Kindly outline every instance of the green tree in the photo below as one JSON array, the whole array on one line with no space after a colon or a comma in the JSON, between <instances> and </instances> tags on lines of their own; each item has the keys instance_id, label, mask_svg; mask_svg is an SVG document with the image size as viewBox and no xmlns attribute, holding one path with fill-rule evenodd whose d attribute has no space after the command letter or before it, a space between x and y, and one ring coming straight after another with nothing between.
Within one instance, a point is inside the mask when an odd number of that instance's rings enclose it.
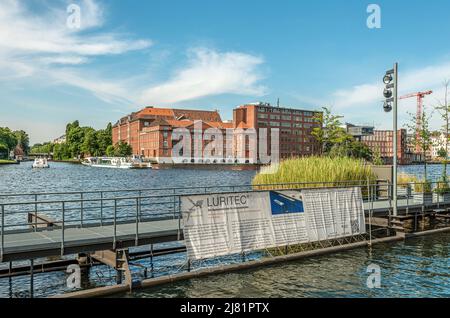
<instances>
[{"instance_id":1,"label":"green tree","mask_svg":"<svg viewBox=\"0 0 450 318\"><path fill-rule=\"evenodd\" d=\"M29 138L28 134L24 131L22 130L18 130L20 131L14 131L14 135L16 136L17 141L17 145L26 153L30 152L29 151Z\"/></svg>"},{"instance_id":2,"label":"green tree","mask_svg":"<svg viewBox=\"0 0 450 318\"><path fill-rule=\"evenodd\" d=\"M406 124L407 129L413 133L412 144L413 146L419 148L423 156L424 160L424 181L427 181L427 165L426 154L430 149L432 145L432 133L429 126L429 121L431 116L427 114L425 106L420 118L420 124L417 130L417 118L415 114L409 113L410 119L409 123Z\"/></svg>"},{"instance_id":3,"label":"green tree","mask_svg":"<svg viewBox=\"0 0 450 318\"><path fill-rule=\"evenodd\" d=\"M30 153L33 154L45 154L49 155L53 153L54 144L49 142L42 144L36 144L31 147Z\"/></svg>"},{"instance_id":4,"label":"green tree","mask_svg":"<svg viewBox=\"0 0 450 318\"><path fill-rule=\"evenodd\" d=\"M321 125L321 126L313 128L312 134L315 139L321 144L321 154L328 154L332 149L332 148L337 146L339 149L342 144L351 140L351 138L346 131L342 126L340 119L342 116L332 114L330 109L326 107L323 107L323 113L316 115L314 119ZM335 153L339 150L332 151Z\"/></svg>"},{"instance_id":5,"label":"green tree","mask_svg":"<svg viewBox=\"0 0 450 318\"><path fill-rule=\"evenodd\" d=\"M97 136L98 152L103 155L107 153L107 150L108 146L112 145L112 127L111 123L109 123L106 129L97 131Z\"/></svg>"},{"instance_id":6,"label":"green tree","mask_svg":"<svg viewBox=\"0 0 450 318\"><path fill-rule=\"evenodd\" d=\"M383 160L381 156L381 152L379 147L377 146L373 152L372 161L373 164L376 165L382 165L384 164Z\"/></svg>"},{"instance_id":7,"label":"green tree","mask_svg":"<svg viewBox=\"0 0 450 318\"><path fill-rule=\"evenodd\" d=\"M106 150L106 155L109 157L114 157L115 155L115 147L113 145L109 145Z\"/></svg>"},{"instance_id":8,"label":"green tree","mask_svg":"<svg viewBox=\"0 0 450 318\"><path fill-rule=\"evenodd\" d=\"M81 150L83 154L83 155L87 155L96 156L100 155L97 137L97 133L94 129L90 128L85 128L84 131L83 142L81 146Z\"/></svg>"},{"instance_id":9,"label":"green tree","mask_svg":"<svg viewBox=\"0 0 450 318\"><path fill-rule=\"evenodd\" d=\"M17 138L15 134L7 127L0 127L0 144L2 144L2 149L7 149L6 151L6 155L7 156L3 155L5 157L9 157L9 153L13 150L14 150L17 145ZM5 151L3 150L2 154Z\"/></svg>"},{"instance_id":10,"label":"green tree","mask_svg":"<svg viewBox=\"0 0 450 318\"><path fill-rule=\"evenodd\" d=\"M444 136L444 148L439 150L438 156L444 159L443 162L442 181L447 182L447 164L449 144L450 124L450 106L448 102L448 93L449 81L445 80L443 84L445 93L443 101L439 101L439 105L435 107L444 123L442 127L442 133Z\"/></svg>"},{"instance_id":11,"label":"green tree","mask_svg":"<svg viewBox=\"0 0 450 318\"><path fill-rule=\"evenodd\" d=\"M363 159L367 161L372 161L372 156L373 156L372 152L368 146L356 140L348 140L342 143L333 145L329 151L328 155L332 157L348 157L360 159Z\"/></svg>"},{"instance_id":12,"label":"green tree","mask_svg":"<svg viewBox=\"0 0 450 318\"><path fill-rule=\"evenodd\" d=\"M132 147L128 144L124 142L121 141L115 145L115 156L123 157L132 155Z\"/></svg>"},{"instance_id":13,"label":"green tree","mask_svg":"<svg viewBox=\"0 0 450 318\"><path fill-rule=\"evenodd\" d=\"M444 165L446 165L447 152L444 148L440 148L437 153L437 154L440 158L444 159ZM444 170L445 172L445 169Z\"/></svg>"}]
</instances>

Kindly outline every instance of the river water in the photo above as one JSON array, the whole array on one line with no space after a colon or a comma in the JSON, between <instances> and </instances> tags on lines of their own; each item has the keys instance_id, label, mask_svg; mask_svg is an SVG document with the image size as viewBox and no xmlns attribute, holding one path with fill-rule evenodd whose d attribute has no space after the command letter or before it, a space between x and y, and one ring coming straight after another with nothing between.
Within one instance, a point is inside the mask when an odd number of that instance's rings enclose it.
<instances>
[{"instance_id":1,"label":"river water","mask_svg":"<svg viewBox=\"0 0 450 318\"><path fill-rule=\"evenodd\" d=\"M225 274L203 278L198 278L124 295L126 297L226 297L337 297L450 297L450 233L412 239L404 242L375 245L371 250L364 248L272 266L236 273ZM369 288L367 282L369 275L367 269L370 264L380 266L381 288Z\"/></svg>"},{"instance_id":2,"label":"river water","mask_svg":"<svg viewBox=\"0 0 450 318\"><path fill-rule=\"evenodd\" d=\"M442 234L398 243L378 245L371 250L361 249L242 272L196 279L124 295L121 297L324 297L388 297L393 296L416 297L450 297L450 234ZM238 171L231 168L175 169L145 170L97 169L72 164L51 163L51 169L39 170L31 170L31 163L23 163L20 165L0 166L0 193L9 193L108 190L171 187L207 187L249 184L257 171L251 169ZM63 272L35 274L35 297L47 296L69 291L66 285L67 275ZM0 279L0 297L18 297L29 296L29 276L22 276L9 279ZM179 271L185 263L186 255L182 253L154 259L154 276L159 276ZM98 266L91 269L88 280L83 287L87 288L115 284L115 272L104 266ZM382 284L381 289L370 289L366 286L367 266L372 263L381 266ZM136 261L132 269L134 278L144 277L144 267L150 268L149 259ZM441 174L441 165L429 165L429 174L437 179ZM399 170L420 175L422 170L420 166L408 166ZM221 264L239 262L240 258L223 259Z\"/></svg>"}]
</instances>

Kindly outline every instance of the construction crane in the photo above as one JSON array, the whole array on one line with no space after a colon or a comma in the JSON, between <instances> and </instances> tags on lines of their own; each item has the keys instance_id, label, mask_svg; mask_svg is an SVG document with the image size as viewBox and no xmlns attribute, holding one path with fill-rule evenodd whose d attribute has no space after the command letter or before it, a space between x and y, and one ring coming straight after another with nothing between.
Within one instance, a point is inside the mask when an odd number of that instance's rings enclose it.
<instances>
[{"instance_id":1,"label":"construction crane","mask_svg":"<svg viewBox=\"0 0 450 318\"><path fill-rule=\"evenodd\" d=\"M433 93L434 92L430 90L428 91L420 92L408 94L404 96L400 97L400 99L405 99L415 97L417 98L416 123L416 135L418 135L421 129L422 123L423 102L423 98L427 95L429 95ZM416 152L420 152L419 146L417 144L416 148Z\"/></svg>"}]
</instances>

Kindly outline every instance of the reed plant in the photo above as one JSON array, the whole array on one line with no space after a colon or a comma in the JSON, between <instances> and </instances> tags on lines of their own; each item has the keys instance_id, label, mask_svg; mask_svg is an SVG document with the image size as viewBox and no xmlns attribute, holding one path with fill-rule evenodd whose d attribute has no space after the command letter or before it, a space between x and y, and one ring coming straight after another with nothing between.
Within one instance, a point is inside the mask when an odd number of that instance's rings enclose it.
<instances>
[{"instance_id":1,"label":"reed plant","mask_svg":"<svg viewBox=\"0 0 450 318\"><path fill-rule=\"evenodd\" d=\"M407 188L409 183L415 183L419 182L418 178L416 176L407 174L405 173L400 173L397 178L397 182L398 186L403 188Z\"/></svg>"},{"instance_id":2,"label":"reed plant","mask_svg":"<svg viewBox=\"0 0 450 318\"><path fill-rule=\"evenodd\" d=\"M283 161L276 167L273 166L264 168L255 176L252 182L255 189L263 190L280 189L280 185L289 184L289 189L298 188L335 187L339 186L366 185L368 181L372 184L376 182L376 177L370 166L366 164L363 160L345 157L333 157L335 158L314 156L312 157L306 157L287 159Z\"/></svg>"}]
</instances>

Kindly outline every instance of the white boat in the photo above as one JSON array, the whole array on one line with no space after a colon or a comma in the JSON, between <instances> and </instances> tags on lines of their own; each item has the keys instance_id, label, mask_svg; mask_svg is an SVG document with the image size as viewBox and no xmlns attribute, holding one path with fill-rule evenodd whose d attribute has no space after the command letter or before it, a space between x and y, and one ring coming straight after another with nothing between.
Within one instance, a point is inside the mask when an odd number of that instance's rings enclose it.
<instances>
[{"instance_id":1,"label":"white boat","mask_svg":"<svg viewBox=\"0 0 450 318\"><path fill-rule=\"evenodd\" d=\"M32 168L48 168L50 167L46 158L35 158L34 162L32 166Z\"/></svg>"},{"instance_id":2,"label":"white boat","mask_svg":"<svg viewBox=\"0 0 450 318\"><path fill-rule=\"evenodd\" d=\"M88 157L83 160L81 164L92 167L110 168L125 169L130 169L134 168L133 163L126 158L120 157L103 157L99 158L95 157Z\"/></svg>"}]
</instances>

